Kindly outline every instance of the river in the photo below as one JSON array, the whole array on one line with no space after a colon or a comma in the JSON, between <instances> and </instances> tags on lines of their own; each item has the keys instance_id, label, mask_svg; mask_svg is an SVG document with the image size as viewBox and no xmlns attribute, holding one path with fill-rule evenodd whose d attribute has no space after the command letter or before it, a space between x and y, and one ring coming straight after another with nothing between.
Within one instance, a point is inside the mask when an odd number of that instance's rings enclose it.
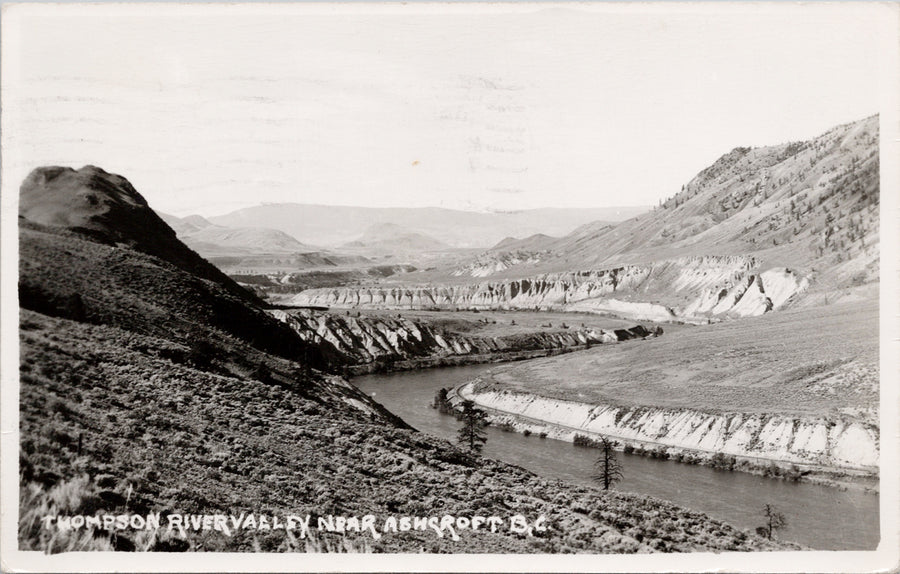
<instances>
[{"instance_id":1,"label":"river","mask_svg":"<svg viewBox=\"0 0 900 574\"><path fill-rule=\"evenodd\" d=\"M625 476L616 489L662 498L752 531L763 523L762 506L771 503L787 517L788 526L777 533L779 537L819 550L874 550L879 542L879 496L856 489L842 490L837 488L807 483L795 483L738 472L733 472L619 453ZM490 370L492 365L467 366L362 376L352 379L354 384L417 429L453 441L459 425L453 416L441 414L430 406L438 389L457 385ZM587 484L596 484L591 478L596 451L561 441L488 428L484 455L526 468L545 478Z\"/></svg>"}]
</instances>

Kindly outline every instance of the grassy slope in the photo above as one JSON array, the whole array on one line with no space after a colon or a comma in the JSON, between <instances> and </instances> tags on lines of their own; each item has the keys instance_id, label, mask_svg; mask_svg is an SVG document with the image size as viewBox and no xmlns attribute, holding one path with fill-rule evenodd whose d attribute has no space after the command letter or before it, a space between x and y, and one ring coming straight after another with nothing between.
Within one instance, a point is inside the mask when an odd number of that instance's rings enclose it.
<instances>
[{"instance_id":1,"label":"grassy slope","mask_svg":"<svg viewBox=\"0 0 900 574\"><path fill-rule=\"evenodd\" d=\"M712 412L749 412L797 415L857 415L877 424L878 386L878 303L874 298L862 302L836 304L816 308L791 310L765 316L683 329L636 345L604 346L563 357L542 359L495 369L487 384L500 383L504 388L585 403L686 408Z\"/></svg>"},{"instance_id":2,"label":"grassy slope","mask_svg":"<svg viewBox=\"0 0 900 574\"><path fill-rule=\"evenodd\" d=\"M349 385L306 368L295 337L283 334L261 311L236 300L214 282L199 279L155 257L121 246L102 245L73 233L23 223L20 244L20 280L25 294L21 319L21 504L20 543L23 548L201 550L303 550L309 548L281 533L256 535L247 530L231 539L211 534L180 541L168 535L60 540L37 528L34 518L43 513L69 513L169 511L199 513L229 512L450 515L546 515L553 529L542 539L479 532L454 542L430 532L389 536L377 542L361 540L348 546L351 550L487 552L627 552L647 550L746 550L778 547L707 517L657 500L581 487L553 485L521 469L466 455L446 442L406 429ZM347 549L340 540L324 541L311 549Z\"/></svg>"},{"instance_id":3,"label":"grassy slope","mask_svg":"<svg viewBox=\"0 0 900 574\"><path fill-rule=\"evenodd\" d=\"M247 291L245 298L239 293L244 290L222 275L224 284L198 277L162 259L125 247L98 243L83 235L65 230L55 230L22 220L20 227L19 293L21 306L43 313L90 322L120 326L141 333L162 336L189 345L201 339L216 341L240 341L281 357L309 359L316 366L324 366L329 358L320 355L317 349L298 339L290 329L252 304L257 299Z\"/></svg>"},{"instance_id":4,"label":"grassy slope","mask_svg":"<svg viewBox=\"0 0 900 574\"><path fill-rule=\"evenodd\" d=\"M458 543L430 532L388 536L378 542L358 540L356 547L382 551L544 552L563 551L628 552L644 550L763 549L770 545L703 515L647 498L569 485L559 487L513 466L467 456L442 440L372 422L364 414L321 403L281 387L246 378L219 376L156 356L168 343L108 327L90 326L27 312L23 313L22 435L23 493L36 484L54 485L59 477L91 476L97 492L65 510L76 513L95 506L107 511L231 513L379 515L510 515L517 512L532 518L544 513L554 528L544 539L485 533L463 535ZM186 545L170 539L144 542L151 549L193 548L202 542L205 550L291 550L291 543L282 533L254 535L250 530L232 538L213 535L189 539ZM40 548L48 539L36 530L24 532L23 546ZM125 503L129 486L135 489Z\"/></svg>"}]
</instances>

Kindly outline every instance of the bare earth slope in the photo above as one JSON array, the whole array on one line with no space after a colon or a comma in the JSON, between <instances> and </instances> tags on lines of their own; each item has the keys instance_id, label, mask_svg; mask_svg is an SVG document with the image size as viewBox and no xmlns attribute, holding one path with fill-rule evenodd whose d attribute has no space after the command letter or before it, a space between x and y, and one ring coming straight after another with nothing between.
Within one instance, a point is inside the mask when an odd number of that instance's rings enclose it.
<instances>
[{"instance_id":1,"label":"bare earth slope","mask_svg":"<svg viewBox=\"0 0 900 574\"><path fill-rule=\"evenodd\" d=\"M763 266L787 266L811 273L813 268L839 282L858 274L860 281L877 280L879 179L878 137L879 133L878 115L837 127L812 140L759 148L737 148L725 155L686 184L683 189L650 213L614 226L588 226L560 241L554 249L568 259L569 268L573 263L590 266L640 262L690 255L725 254L753 254ZM849 260L857 262L852 268L842 264ZM565 262L556 260L549 265L558 266Z\"/></svg>"}]
</instances>

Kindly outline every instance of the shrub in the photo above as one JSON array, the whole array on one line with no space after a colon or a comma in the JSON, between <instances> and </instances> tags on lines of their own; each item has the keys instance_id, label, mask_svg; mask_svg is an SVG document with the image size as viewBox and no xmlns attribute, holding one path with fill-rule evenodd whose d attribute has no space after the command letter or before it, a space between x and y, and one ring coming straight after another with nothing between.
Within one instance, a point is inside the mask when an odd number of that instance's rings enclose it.
<instances>
[{"instance_id":1,"label":"shrub","mask_svg":"<svg viewBox=\"0 0 900 574\"><path fill-rule=\"evenodd\" d=\"M264 383L270 383L274 381L271 371L265 363L259 363L253 371L250 376L251 378Z\"/></svg>"},{"instance_id":2,"label":"shrub","mask_svg":"<svg viewBox=\"0 0 900 574\"><path fill-rule=\"evenodd\" d=\"M196 334L192 336L187 358L188 363L198 368L204 369L209 367L215 358L217 350L215 346L210 343L203 335Z\"/></svg>"},{"instance_id":3,"label":"shrub","mask_svg":"<svg viewBox=\"0 0 900 574\"><path fill-rule=\"evenodd\" d=\"M784 476L787 480L794 481L798 481L802 478L802 473L796 464L791 464L789 468L784 472Z\"/></svg>"},{"instance_id":4,"label":"shrub","mask_svg":"<svg viewBox=\"0 0 900 574\"><path fill-rule=\"evenodd\" d=\"M727 455L720 452L716 452L711 459L711 463L714 468L719 469L733 471L736 465L736 457L733 455Z\"/></svg>"},{"instance_id":5,"label":"shrub","mask_svg":"<svg viewBox=\"0 0 900 574\"><path fill-rule=\"evenodd\" d=\"M578 446L593 448L601 448L603 445L603 440L599 441L591 438L587 436L579 434L575 434L573 438L573 445ZM616 443L613 441L611 443L614 447Z\"/></svg>"}]
</instances>

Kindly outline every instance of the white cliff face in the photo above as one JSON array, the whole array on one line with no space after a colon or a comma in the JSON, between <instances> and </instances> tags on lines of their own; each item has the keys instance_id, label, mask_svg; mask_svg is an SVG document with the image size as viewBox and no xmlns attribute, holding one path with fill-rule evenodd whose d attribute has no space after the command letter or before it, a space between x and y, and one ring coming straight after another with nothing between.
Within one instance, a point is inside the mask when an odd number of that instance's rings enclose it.
<instances>
[{"instance_id":1,"label":"white cliff face","mask_svg":"<svg viewBox=\"0 0 900 574\"><path fill-rule=\"evenodd\" d=\"M876 426L861 422L834 421L823 418L798 418L774 415L730 413L712 414L682 409L668 409L648 407L620 407L572 402L507 391L476 391L476 381L459 388L459 395L485 408L559 426L563 430L555 435L572 440L573 434L602 435L633 444L657 445L802 464L810 464L864 470L877 470L879 458L879 434Z\"/></svg>"},{"instance_id":2,"label":"white cliff face","mask_svg":"<svg viewBox=\"0 0 900 574\"><path fill-rule=\"evenodd\" d=\"M292 327L304 340L332 347L350 364L366 364L383 357L403 359L487 354L577 347L589 344L600 344L647 336L649 332L638 326L628 330L575 329L555 332L538 332L496 337L482 337L442 331L425 322L414 321L403 317L360 317L307 310L272 310L271 314Z\"/></svg>"},{"instance_id":3,"label":"white cliff face","mask_svg":"<svg viewBox=\"0 0 900 574\"><path fill-rule=\"evenodd\" d=\"M524 279L451 286L423 286L315 289L302 292L292 298L291 304L342 308L437 309L473 308L484 309L576 311L612 314L637 320L669 321L676 320L692 321L715 317L760 315L783 306L792 298L806 290L809 282L788 269L775 268L759 273L753 272L758 263L753 257L728 256L724 257L692 257L658 262L650 265L626 266L612 269L550 274ZM656 299L677 300L679 305L667 306Z\"/></svg>"}]
</instances>

